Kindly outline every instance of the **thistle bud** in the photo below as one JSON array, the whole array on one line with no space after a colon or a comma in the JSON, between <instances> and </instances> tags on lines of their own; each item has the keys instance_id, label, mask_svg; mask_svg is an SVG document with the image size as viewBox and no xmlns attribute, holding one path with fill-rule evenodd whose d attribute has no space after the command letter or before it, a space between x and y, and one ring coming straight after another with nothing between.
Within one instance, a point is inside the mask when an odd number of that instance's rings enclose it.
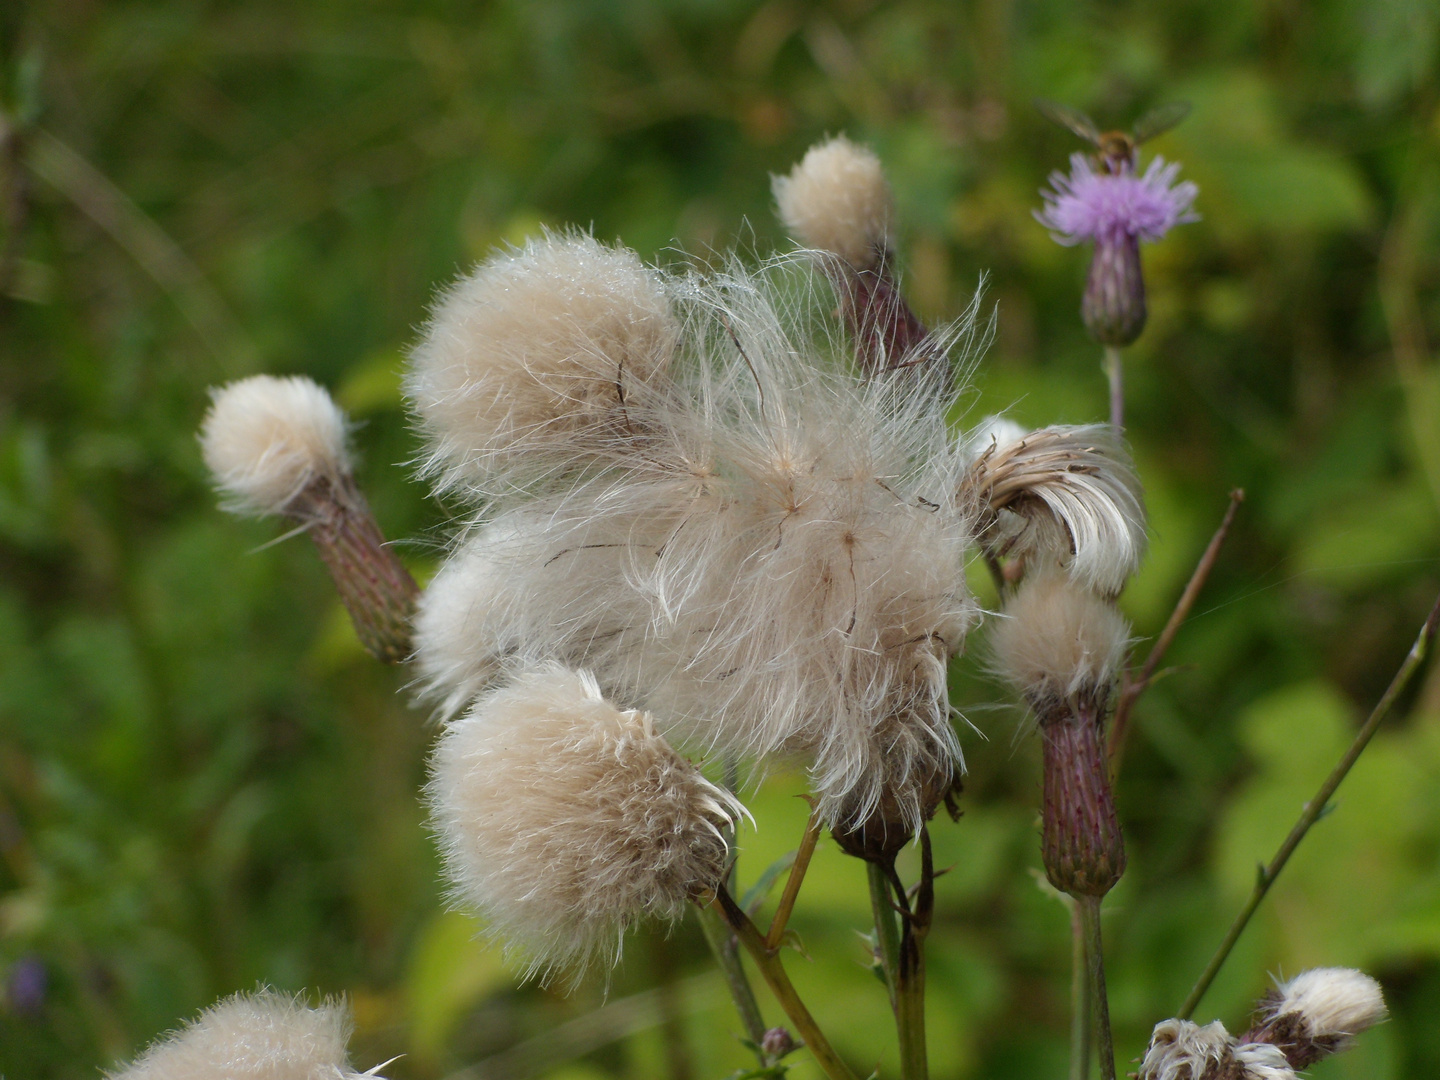
<instances>
[{"instance_id":1,"label":"thistle bud","mask_svg":"<svg viewBox=\"0 0 1440 1080\"><path fill-rule=\"evenodd\" d=\"M348 1063L347 1046L351 1025L347 1008L331 1001L312 1009L296 999L267 990L252 994L238 994L217 1003L179 1031L160 1038L130 1065L107 1075L113 1080L345 1080L376 1076L375 1072L357 1073Z\"/></svg>"},{"instance_id":2,"label":"thistle bud","mask_svg":"<svg viewBox=\"0 0 1440 1080\"><path fill-rule=\"evenodd\" d=\"M262 374L216 389L200 433L203 456L230 511L255 516L278 514L291 519L308 532L327 567L364 647L380 660L394 664L410 654L410 621L418 589L412 577L387 544L364 496L355 481L346 442L347 419L325 390L304 377L277 378Z\"/></svg>"},{"instance_id":3,"label":"thistle bud","mask_svg":"<svg viewBox=\"0 0 1440 1080\"><path fill-rule=\"evenodd\" d=\"M1126 865L1124 843L1114 805L1102 735L1111 686L1128 640L1128 627L1112 605L1058 573L1050 572L1027 578L1006 608L992 640L996 667L1025 697L1038 719L1043 746L1043 860L1050 883L1070 895L1104 896L1120 878Z\"/></svg>"},{"instance_id":4,"label":"thistle bud","mask_svg":"<svg viewBox=\"0 0 1440 1080\"><path fill-rule=\"evenodd\" d=\"M1244 1038L1249 1042L1272 1044L1282 1051L1293 1070L1305 1069L1322 1058L1349 1047L1355 1036L1385 1019L1387 1011L1380 985L1374 979L1357 970L1341 968L1320 968L1307 971L1278 986L1261 1004L1254 1022Z\"/></svg>"},{"instance_id":5,"label":"thistle bud","mask_svg":"<svg viewBox=\"0 0 1440 1080\"><path fill-rule=\"evenodd\" d=\"M795 1050L797 1045L791 1033L785 1027L777 1027L766 1030L761 1043L761 1050L770 1061L779 1061Z\"/></svg>"},{"instance_id":6,"label":"thistle bud","mask_svg":"<svg viewBox=\"0 0 1440 1080\"><path fill-rule=\"evenodd\" d=\"M1129 235L1123 235L1112 241L1097 241L1088 272L1081 310L1083 323L1092 337L1103 345L1124 346L1136 340L1144 328L1147 318L1146 296L1138 239Z\"/></svg>"}]
</instances>

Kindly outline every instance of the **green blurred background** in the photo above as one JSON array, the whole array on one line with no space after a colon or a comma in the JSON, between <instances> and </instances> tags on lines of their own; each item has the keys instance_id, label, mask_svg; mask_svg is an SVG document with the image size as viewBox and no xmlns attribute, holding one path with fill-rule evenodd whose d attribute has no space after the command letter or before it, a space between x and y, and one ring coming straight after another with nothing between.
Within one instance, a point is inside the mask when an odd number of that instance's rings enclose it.
<instances>
[{"instance_id":1,"label":"green blurred background","mask_svg":"<svg viewBox=\"0 0 1440 1080\"><path fill-rule=\"evenodd\" d=\"M414 451L396 375L434 289L499 244L572 222L659 259L735 244L762 253L785 243L770 213L768 174L786 170L818 136L842 131L877 148L898 196L906 287L926 318L958 315L986 273L998 334L977 368L971 421L1006 407L1027 424L1102 419L1104 383L1077 314L1087 255L1055 245L1030 215L1045 177L1077 146L1028 104L1045 95L1122 124L1154 102L1190 100L1194 115L1148 149L1182 161L1205 218L1145 251L1153 318L1129 360L1129 425L1153 512L1153 554L1123 601L1141 636L1156 634L1236 485L1250 496L1213 578L1169 659L1179 668L1143 698L1119 790L1132 868L1107 905L1113 1013L1123 1062L1177 1006L1253 879L1402 657L1440 582L1440 368L1426 345L1440 324L1440 128L1436 6L1428 0L1176 0L1170 3L656 0L11 2L0 5L5 142L0 253L0 1069L10 1079L92 1077L219 996L259 984L352 997L360 1068L405 1053L386 1073L401 1080L531 1076L716 1080L748 1059L694 924L634 939L608 993L591 981L573 999L522 987L465 916L442 913L434 852L416 798L432 728L409 703L404 678L362 655L314 553L302 539L263 548L281 529L217 513L193 438L210 385L257 371L313 375L362 421L363 485L418 574L432 569L452 514L406 478ZM1199 1013L1238 1026L1268 977L1318 964L1360 965L1383 979L1395 1017L1314 1075L1382 1080L1440 1075L1440 675L1431 675L1398 709L1282 879ZM1001 689L979 674L978 649L955 666L955 698L986 738L964 734L970 766L963 821L935 827L942 878L930 951L932 1052L937 1078L1063 1076L1069 976L1067 914L1036 882L1038 754ZM894 1038L881 988L862 965L868 909L861 866L824 845L794 920L813 959L789 958L798 985L855 1068L894 1074ZM753 799L761 829L742 836L744 879L795 843L804 819L797 778L778 776Z\"/></svg>"}]
</instances>

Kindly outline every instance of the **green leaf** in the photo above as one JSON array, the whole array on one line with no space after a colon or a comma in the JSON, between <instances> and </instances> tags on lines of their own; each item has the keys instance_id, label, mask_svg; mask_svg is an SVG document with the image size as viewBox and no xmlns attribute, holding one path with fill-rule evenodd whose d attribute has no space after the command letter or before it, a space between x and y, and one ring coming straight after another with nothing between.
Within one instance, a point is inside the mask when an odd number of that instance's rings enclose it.
<instances>
[{"instance_id":1,"label":"green leaf","mask_svg":"<svg viewBox=\"0 0 1440 1080\"><path fill-rule=\"evenodd\" d=\"M797 854L797 850L791 850L770 864L751 887L745 892L741 900L741 906L752 918L759 908L766 900L779 878L793 866Z\"/></svg>"}]
</instances>

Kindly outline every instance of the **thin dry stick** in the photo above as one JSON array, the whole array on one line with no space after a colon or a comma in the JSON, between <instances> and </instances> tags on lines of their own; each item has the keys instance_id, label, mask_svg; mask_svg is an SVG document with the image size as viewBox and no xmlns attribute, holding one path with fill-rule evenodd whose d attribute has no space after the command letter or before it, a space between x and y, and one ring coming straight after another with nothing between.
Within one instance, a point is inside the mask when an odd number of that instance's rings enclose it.
<instances>
[{"instance_id":1,"label":"thin dry stick","mask_svg":"<svg viewBox=\"0 0 1440 1080\"><path fill-rule=\"evenodd\" d=\"M1128 732L1128 722L1135 703L1151 682L1160 662L1173 642L1210 575L1240 506L1246 496L1242 488L1230 491L1228 506L1221 523L1206 548L1169 619L1147 657L1138 677L1131 679L1127 674L1112 723L1108 750L1112 775L1117 772Z\"/></svg>"},{"instance_id":2,"label":"thin dry stick","mask_svg":"<svg viewBox=\"0 0 1440 1080\"><path fill-rule=\"evenodd\" d=\"M779 946L821 831L822 821L818 812L813 809L806 830L795 856L778 906L766 936L766 947L775 951Z\"/></svg>"},{"instance_id":3,"label":"thin dry stick","mask_svg":"<svg viewBox=\"0 0 1440 1080\"><path fill-rule=\"evenodd\" d=\"M1189 1019L1223 965L1252 916L1295 850L1310 828L1324 812L1336 790L1360 756L1397 699L1419 669L1433 641L1440 618L1440 597L1436 602L1407 655L1385 692L1357 733L1348 750L1321 786L1315 797L1306 803L1299 819L1269 864L1261 869L1250 897L1230 928L1221 944L1178 1012L1179 1019Z\"/></svg>"}]
</instances>

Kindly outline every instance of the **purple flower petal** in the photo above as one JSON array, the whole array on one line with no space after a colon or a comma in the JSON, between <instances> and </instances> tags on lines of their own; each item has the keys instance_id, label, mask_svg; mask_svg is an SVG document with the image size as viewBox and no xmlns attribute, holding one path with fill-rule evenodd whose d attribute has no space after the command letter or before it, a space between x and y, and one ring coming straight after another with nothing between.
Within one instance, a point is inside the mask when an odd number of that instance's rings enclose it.
<instances>
[{"instance_id":1,"label":"purple flower petal","mask_svg":"<svg viewBox=\"0 0 1440 1080\"><path fill-rule=\"evenodd\" d=\"M1192 207L1199 190L1193 182L1174 183L1179 171L1179 163L1167 163L1157 155L1139 177L1127 168L1117 175L1096 171L1087 156L1080 153L1072 154L1070 175L1056 171L1049 179L1054 191L1041 191L1046 206L1034 212L1037 220L1050 229L1056 242L1070 246L1088 240L1115 244L1128 237L1154 242L1176 225L1200 219Z\"/></svg>"}]
</instances>

